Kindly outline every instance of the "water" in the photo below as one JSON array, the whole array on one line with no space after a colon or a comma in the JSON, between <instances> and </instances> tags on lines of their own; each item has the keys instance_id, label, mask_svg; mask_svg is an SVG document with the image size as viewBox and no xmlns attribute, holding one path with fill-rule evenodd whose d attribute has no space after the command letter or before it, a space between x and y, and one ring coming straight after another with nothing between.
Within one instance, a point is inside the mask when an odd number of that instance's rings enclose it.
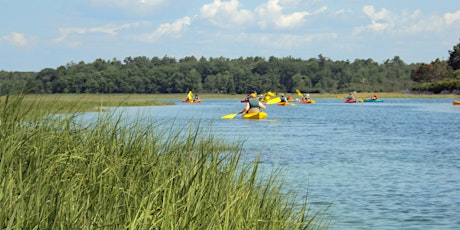
<instances>
[{"instance_id":1,"label":"water","mask_svg":"<svg viewBox=\"0 0 460 230\"><path fill-rule=\"evenodd\" d=\"M338 99L317 99L314 105L298 104L286 107L275 105L267 105L268 118L264 120L245 120L238 117L231 119L219 119L223 115L240 112L244 104L236 100L205 100L201 104L187 104L179 102L174 106L128 108L128 113L140 114L156 121L187 120L194 119L199 120L201 124L211 124L213 134L230 142L244 142L244 157L250 160L260 155L262 166L266 168L281 168L284 172L286 185L303 196L307 196L312 205L316 207L326 207L332 203L334 229L460 229L460 106L452 106L452 99L385 99L385 103L365 103L347 104Z\"/></svg>"}]
</instances>

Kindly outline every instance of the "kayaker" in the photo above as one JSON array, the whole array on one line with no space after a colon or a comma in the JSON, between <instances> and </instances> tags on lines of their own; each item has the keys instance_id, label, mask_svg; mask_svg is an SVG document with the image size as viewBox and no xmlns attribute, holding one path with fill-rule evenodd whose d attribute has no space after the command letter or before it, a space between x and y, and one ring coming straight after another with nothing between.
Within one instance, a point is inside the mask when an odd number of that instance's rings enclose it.
<instances>
[{"instance_id":1,"label":"kayaker","mask_svg":"<svg viewBox=\"0 0 460 230\"><path fill-rule=\"evenodd\" d=\"M193 95L192 91L188 91L190 92L188 93L186 99L182 101L186 102L190 102L193 101Z\"/></svg>"},{"instance_id":2,"label":"kayaker","mask_svg":"<svg viewBox=\"0 0 460 230\"><path fill-rule=\"evenodd\" d=\"M306 101L310 100L310 96L307 92L307 94L303 94L302 100L305 101Z\"/></svg>"},{"instance_id":3,"label":"kayaker","mask_svg":"<svg viewBox=\"0 0 460 230\"><path fill-rule=\"evenodd\" d=\"M249 99L245 107L240 113L240 114L247 113L256 113L260 112L260 109L266 109L266 106L262 103L259 100L256 93L252 93L249 95Z\"/></svg>"},{"instance_id":4,"label":"kayaker","mask_svg":"<svg viewBox=\"0 0 460 230\"><path fill-rule=\"evenodd\" d=\"M372 97L371 96L371 100L377 100L378 99L377 94L374 93Z\"/></svg>"},{"instance_id":5,"label":"kayaker","mask_svg":"<svg viewBox=\"0 0 460 230\"><path fill-rule=\"evenodd\" d=\"M281 94L281 102L288 102L288 101L284 95L285 94Z\"/></svg>"},{"instance_id":6,"label":"kayaker","mask_svg":"<svg viewBox=\"0 0 460 230\"><path fill-rule=\"evenodd\" d=\"M199 100L199 95L197 93L194 97L194 101Z\"/></svg>"},{"instance_id":7,"label":"kayaker","mask_svg":"<svg viewBox=\"0 0 460 230\"><path fill-rule=\"evenodd\" d=\"M346 98L349 100L354 100L354 97L352 93L349 93L348 97Z\"/></svg>"}]
</instances>

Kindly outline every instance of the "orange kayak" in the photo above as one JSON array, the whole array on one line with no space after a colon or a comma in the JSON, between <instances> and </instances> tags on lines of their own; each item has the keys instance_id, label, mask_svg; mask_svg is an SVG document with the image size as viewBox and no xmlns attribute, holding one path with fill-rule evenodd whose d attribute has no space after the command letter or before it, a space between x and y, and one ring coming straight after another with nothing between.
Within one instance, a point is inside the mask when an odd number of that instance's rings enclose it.
<instances>
[{"instance_id":1,"label":"orange kayak","mask_svg":"<svg viewBox=\"0 0 460 230\"><path fill-rule=\"evenodd\" d=\"M194 101L186 100L182 100L182 102L187 103L199 103L203 101L199 99L197 100L192 100Z\"/></svg>"},{"instance_id":2,"label":"orange kayak","mask_svg":"<svg viewBox=\"0 0 460 230\"><path fill-rule=\"evenodd\" d=\"M308 104L313 104L316 102L312 99L308 100L299 100L299 103Z\"/></svg>"},{"instance_id":3,"label":"orange kayak","mask_svg":"<svg viewBox=\"0 0 460 230\"><path fill-rule=\"evenodd\" d=\"M283 106L288 106L289 104L289 102L279 102L278 105Z\"/></svg>"},{"instance_id":4,"label":"orange kayak","mask_svg":"<svg viewBox=\"0 0 460 230\"><path fill-rule=\"evenodd\" d=\"M453 101L453 103L452 101L453 105L460 105L460 101Z\"/></svg>"}]
</instances>

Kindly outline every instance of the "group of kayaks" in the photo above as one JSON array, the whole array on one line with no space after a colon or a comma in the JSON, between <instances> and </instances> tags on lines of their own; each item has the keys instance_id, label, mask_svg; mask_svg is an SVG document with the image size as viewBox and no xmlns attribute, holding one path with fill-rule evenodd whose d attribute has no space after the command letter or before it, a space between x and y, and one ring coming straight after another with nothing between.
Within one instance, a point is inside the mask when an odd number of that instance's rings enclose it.
<instances>
[{"instance_id":1,"label":"group of kayaks","mask_svg":"<svg viewBox=\"0 0 460 230\"><path fill-rule=\"evenodd\" d=\"M241 116L245 119L263 119L267 118L267 113L266 113L262 111L261 112L255 113L246 113ZM384 102L384 100L380 99L362 99L358 100L354 99L345 99L344 102L347 103L355 103L359 102L370 103L377 103ZM307 104L313 104L316 102L312 99L308 99L310 100L301 100L297 101L300 103ZM286 106L290 104L289 102L278 102L277 104L281 106ZM229 115L224 116L221 118L233 118L238 114L231 114ZM453 105L460 105L460 101L453 101ZM243 100L241 100L241 102L246 102Z\"/></svg>"},{"instance_id":2,"label":"group of kayaks","mask_svg":"<svg viewBox=\"0 0 460 230\"><path fill-rule=\"evenodd\" d=\"M360 100L352 99L346 99L345 98L344 103L351 103L364 102L368 102L375 103L384 102L384 100L380 99L358 99Z\"/></svg>"},{"instance_id":3,"label":"group of kayaks","mask_svg":"<svg viewBox=\"0 0 460 230\"><path fill-rule=\"evenodd\" d=\"M296 105L290 102L297 101L289 97L288 96L287 101L281 101L281 97L270 98L270 96L275 96L276 94L269 92L260 100L268 104L277 104L280 106ZM368 99L360 99L358 100L354 98L352 99L346 98L342 101L345 103L355 103L359 102L370 103L380 103L385 101L379 98L378 100L376 96ZM266 112L261 111L256 113L246 113L241 116L245 119L264 119L268 116ZM190 91L185 99L180 101L186 103L200 103L203 101L197 97L199 95L193 95L192 91ZM303 97L297 100L298 103L305 104L315 104L315 100L311 99L306 99L310 97ZM229 114L221 117L223 119L231 119L237 116L239 114ZM453 100L453 105L460 105L460 101ZM243 99L239 101L244 103L248 102L248 98ZM296 90L299 96L306 96L300 93L300 91Z\"/></svg>"},{"instance_id":4,"label":"group of kayaks","mask_svg":"<svg viewBox=\"0 0 460 230\"><path fill-rule=\"evenodd\" d=\"M365 102L372 102L376 103L380 102L384 102L384 100L378 99L362 99L358 100L354 99L345 99L344 102L347 103ZM460 101L457 101L455 100L451 102L453 103L451 104L456 105L460 105Z\"/></svg>"},{"instance_id":5,"label":"group of kayaks","mask_svg":"<svg viewBox=\"0 0 460 230\"><path fill-rule=\"evenodd\" d=\"M296 101L289 97L288 96L287 101L281 101L280 97L271 98L267 97L265 97L261 100L267 104L276 104L280 106L296 105L292 102ZM246 113L242 115L242 118L247 119L263 119L267 118L267 113L262 111L255 113ZM305 98L297 100L297 103L298 102L304 104L313 104L316 102L312 99L303 99ZM223 119L231 119L237 116L237 114L229 114L224 116L220 117ZM249 99L243 99L239 102L245 103L249 101Z\"/></svg>"}]
</instances>

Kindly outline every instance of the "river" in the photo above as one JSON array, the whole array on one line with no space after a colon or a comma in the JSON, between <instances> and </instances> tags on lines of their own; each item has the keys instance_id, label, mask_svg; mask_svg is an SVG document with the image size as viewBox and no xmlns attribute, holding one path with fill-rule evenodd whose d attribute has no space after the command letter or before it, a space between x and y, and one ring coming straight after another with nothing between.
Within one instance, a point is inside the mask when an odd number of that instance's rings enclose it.
<instances>
[{"instance_id":1,"label":"river","mask_svg":"<svg viewBox=\"0 0 460 230\"><path fill-rule=\"evenodd\" d=\"M204 125L210 124L212 132L218 137L230 141L244 141L243 152L245 159L253 159L259 155L262 167L281 169L288 189L292 189L303 197L307 196L312 206L325 208L330 204L334 229L458 229L460 224L460 106L452 106L452 99L387 99L382 103L359 103L351 104L343 103L341 99L317 99L315 104L298 104L289 106L267 105L268 118L264 120L246 120L238 116L232 119L219 119L224 115L239 112L245 104L233 99L223 99L215 100L203 98L203 103L190 104L177 101L176 106L132 107L126 110L133 115L140 114L156 121L188 120L193 119Z\"/></svg>"}]
</instances>

